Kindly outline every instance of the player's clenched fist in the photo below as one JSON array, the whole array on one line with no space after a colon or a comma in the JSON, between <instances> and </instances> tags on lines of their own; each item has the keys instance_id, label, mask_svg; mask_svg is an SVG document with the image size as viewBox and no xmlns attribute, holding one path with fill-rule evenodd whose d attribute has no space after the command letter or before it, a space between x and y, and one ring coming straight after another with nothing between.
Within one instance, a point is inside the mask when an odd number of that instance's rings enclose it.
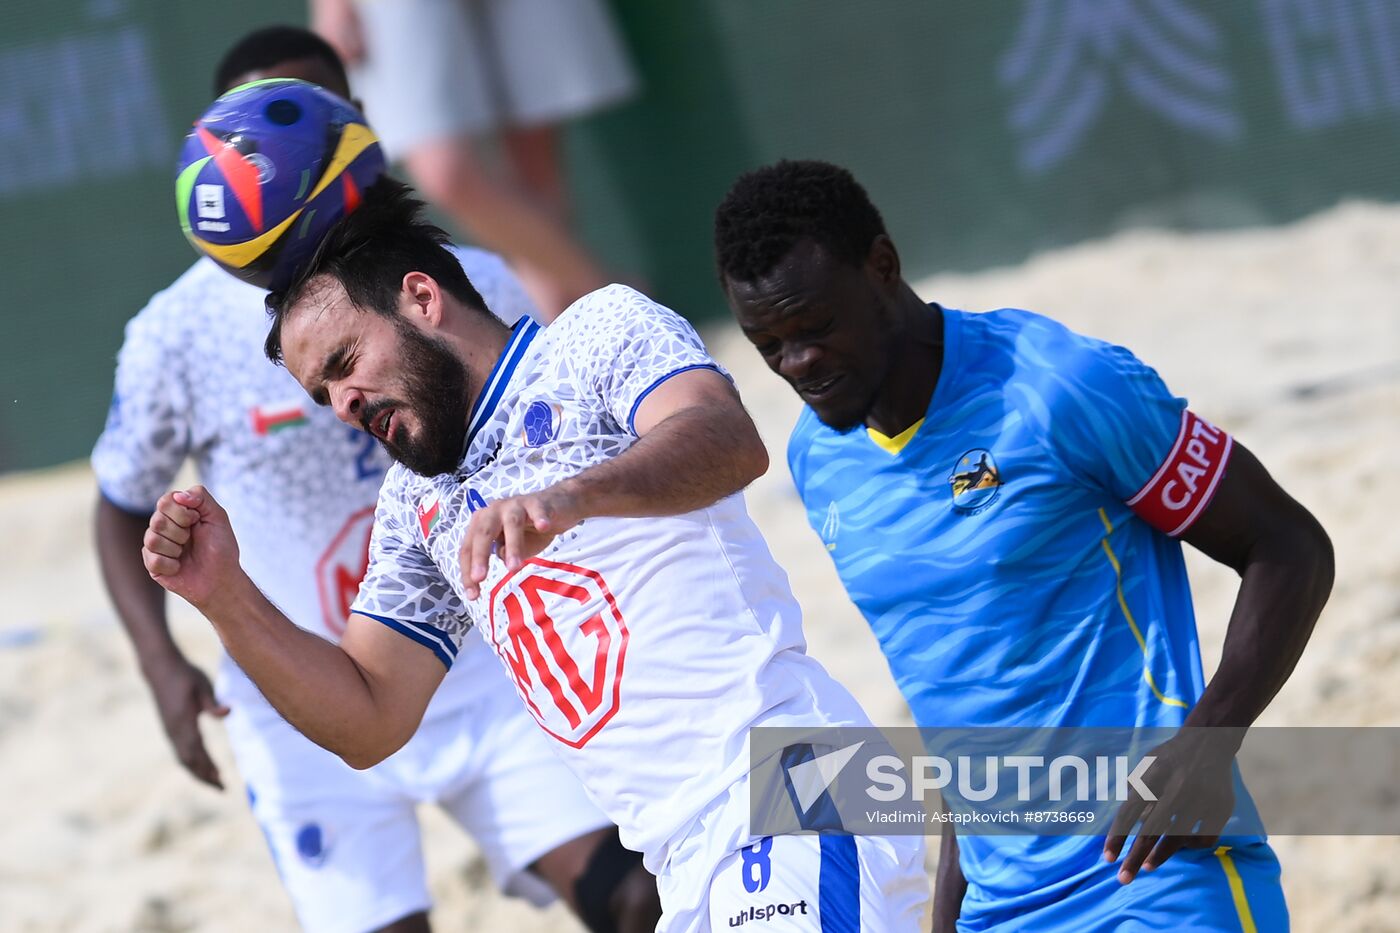
<instances>
[{"instance_id":1,"label":"player's clenched fist","mask_svg":"<svg viewBox=\"0 0 1400 933\"><path fill-rule=\"evenodd\" d=\"M479 586L486 578L492 550L505 562L508 573L516 570L529 558L541 553L557 535L577 524L581 517L574 514L573 497L556 486L537 493L501 499L473 514L458 557L468 598L475 599L479 594Z\"/></svg>"},{"instance_id":2,"label":"player's clenched fist","mask_svg":"<svg viewBox=\"0 0 1400 933\"><path fill-rule=\"evenodd\" d=\"M159 500L143 539L143 562L150 576L167 589L199 608L234 580L240 572L238 547L227 515L203 486L195 486L188 490L169 492Z\"/></svg>"}]
</instances>

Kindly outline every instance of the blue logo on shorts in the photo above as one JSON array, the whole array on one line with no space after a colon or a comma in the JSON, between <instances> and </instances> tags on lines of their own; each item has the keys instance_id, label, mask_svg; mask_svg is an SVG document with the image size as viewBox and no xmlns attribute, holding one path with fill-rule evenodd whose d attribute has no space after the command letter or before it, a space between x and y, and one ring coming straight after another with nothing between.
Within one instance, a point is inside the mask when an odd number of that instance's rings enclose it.
<instances>
[{"instance_id":1,"label":"blue logo on shorts","mask_svg":"<svg viewBox=\"0 0 1400 933\"><path fill-rule=\"evenodd\" d=\"M320 868L324 863L329 853L327 841L320 825L314 822L303 825L298 831L295 838L296 848L298 854L307 865L313 868Z\"/></svg>"},{"instance_id":2,"label":"blue logo on shorts","mask_svg":"<svg viewBox=\"0 0 1400 933\"><path fill-rule=\"evenodd\" d=\"M740 849L743 886L750 894L762 892L767 886L771 878L771 864L770 853L774 840L770 836L764 838L754 845Z\"/></svg>"},{"instance_id":3,"label":"blue logo on shorts","mask_svg":"<svg viewBox=\"0 0 1400 933\"><path fill-rule=\"evenodd\" d=\"M530 447L540 447L554 439L556 432L555 422L558 412L556 408L545 401L538 400L531 403L526 410L523 420L524 443Z\"/></svg>"}]
</instances>

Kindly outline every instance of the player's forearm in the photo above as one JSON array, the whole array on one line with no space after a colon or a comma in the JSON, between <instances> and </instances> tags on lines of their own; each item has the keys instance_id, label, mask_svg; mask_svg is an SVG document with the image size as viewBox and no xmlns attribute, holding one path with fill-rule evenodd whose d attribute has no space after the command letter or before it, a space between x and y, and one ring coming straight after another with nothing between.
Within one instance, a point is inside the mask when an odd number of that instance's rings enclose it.
<instances>
[{"instance_id":1,"label":"player's forearm","mask_svg":"<svg viewBox=\"0 0 1400 933\"><path fill-rule=\"evenodd\" d=\"M142 541L149 517L136 516L117 507L100 495L96 510L95 535L99 562L105 585L122 624L135 650L143 672L148 680L161 664L180 660L182 656L169 631L165 608L165 590L150 577L141 559Z\"/></svg>"},{"instance_id":2,"label":"player's forearm","mask_svg":"<svg viewBox=\"0 0 1400 933\"><path fill-rule=\"evenodd\" d=\"M372 687L355 661L338 645L302 630L285 617L245 576L238 587L220 594L218 601L198 607L214 627L226 649L278 712L304 735L357 768L371 767L400 747L413 730L405 732L379 710Z\"/></svg>"},{"instance_id":3,"label":"player's forearm","mask_svg":"<svg viewBox=\"0 0 1400 933\"><path fill-rule=\"evenodd\" d=\"M967 885L960 868L958 844L955 833L950 824L946 824L941 839L939 861L935 881L933 911L933 933L954 933Z\"/></svg>"},{"instance_id":4,"label":"player's forearm","mask_svg":"<svg viewBox=\"0 0 1400 933\"><path fill-rule=\"evenodd\" d=\"M1227 631L1221 662L1203 695L1186 720L1188 726L1246 727L1251 726L1292 674L1331 590L1334 574L1334 555L1326 533L1311 515L1300 507L1282 532L1261 537L1251 549L1242 571L1242 582Z\"/></svg>"},{"instance_id":5,"label":"player's forearm","mask_svg":"<svg viewBox=\"0 0 1400 933\"><path fill-rule=\"evenodd\" d=\"M658 423L621 455L584 471L559 485L574 505L578 517L608 516L635 517L674 515L704 508L742 489L768 469L768 454L751 420L737 402L731 407L696 406L678 411Z\"/></svg>"}]
</instances>

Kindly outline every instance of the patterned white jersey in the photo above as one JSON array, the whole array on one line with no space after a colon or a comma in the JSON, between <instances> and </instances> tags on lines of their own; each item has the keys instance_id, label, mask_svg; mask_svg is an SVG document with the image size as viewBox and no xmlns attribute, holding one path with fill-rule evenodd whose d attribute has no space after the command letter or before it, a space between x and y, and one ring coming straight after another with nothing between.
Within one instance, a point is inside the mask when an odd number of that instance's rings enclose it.
<instances>
[{"instance_id":1,"label":"patterned white jersey","mask_svg":"<svg viewBox=\"0 0 1400 933\"><path fill-rule=\"evenodd\" d=\"M365 565L374 505L389 460L371 436L339 422L330 410L315 405L292 376L264 357L263 344L269 324L262 291L234 278L203 258L129 321L119 357L112 406L91 461L106 499L133 513L147 514L172 484L184 460L192 458L202 481L227 510L240 544L242 565L254 582L296 625L332 640L338 640ZM510 323L535 309L500 257L477 250L454 249L466 272L491 309ZM266 703L244 674L226 656L221 663L219 693L230 702ZM451 677L435 702L435 711L473 696L472 676ZM474 654L492 665L486 651Z\"/></svg>"},{"instance_id":2,"label":"patterned white jersey","mask_svg":"<svg viewBox=\"0 0 1400 933\"><path fill-rule=\"evenodd\" d=\"M511 575L494 556L479 599L465 599L458 554L472 511L503 497L537 491L625 452L636 440L633 423L640 402L668 377L696 368L719 369L684 318L618 284L584 296L546 329L520 321L472 411L465 455L457 471L426 478L394 465L381 491L367 574L353 607L435 651L449 666L467 630L475 625L503 663L523 702L605 814L619 826L625 846L641 851L653 872L666 871L668 859L718 859L748 839L747 737L750 726L866 724L868 720L848 692L805 653L798 606L738 493L706 508L669 518L591 518L555 539L544 552Z\"/></svg>"}]
</instances>

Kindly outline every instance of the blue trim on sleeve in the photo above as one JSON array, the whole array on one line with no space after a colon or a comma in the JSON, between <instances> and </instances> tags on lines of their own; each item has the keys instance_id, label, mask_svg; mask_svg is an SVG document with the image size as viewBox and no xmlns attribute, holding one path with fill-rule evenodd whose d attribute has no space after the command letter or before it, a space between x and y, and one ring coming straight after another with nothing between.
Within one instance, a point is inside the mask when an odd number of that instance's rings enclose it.
<instances>
[{"instance_id":1,"label":"blue trim on sleeve","mask_svg":"<svg viewBox=\"0 0 1400 933\"><path fill-rule=\"evenodd\" d=\"M443 643L452 644L445 634L428 626L421 626L358 610L351 610L357 613L373 619L433 651L447 669L451 669L455 653L449 654ZM437 640L422 630L427 628L438 635Z\"/></svg>"},{"instance_id":2,"label":"blue trim on sleeve","mask_svg":"<svg viewBox=\"0 0 1400 933\"><path fill-rule=\"evenodd\" d=\"M819 874L819 912L821 933L860 933L860 875L856 837L849 835L832 835L822 834L819 838L821 856Z\"/></svg>"},{"instance_id":3,"label":"blue trim on sleeve","mask_svg":"<svg viewBox=\"0 0 1400 933\"><path fill-rule=\"evenodd\" d=\"M657 379L640 394L634 402L628 415L627 424L629 432L636 436L635 423L635 417L641 404L650 394L664 383L673 377L689 371L698 370L711 370L723 374L717 364L708 363L704 364L694 364L679 368L664 375Z\"/></svg>"}]
</instances>

